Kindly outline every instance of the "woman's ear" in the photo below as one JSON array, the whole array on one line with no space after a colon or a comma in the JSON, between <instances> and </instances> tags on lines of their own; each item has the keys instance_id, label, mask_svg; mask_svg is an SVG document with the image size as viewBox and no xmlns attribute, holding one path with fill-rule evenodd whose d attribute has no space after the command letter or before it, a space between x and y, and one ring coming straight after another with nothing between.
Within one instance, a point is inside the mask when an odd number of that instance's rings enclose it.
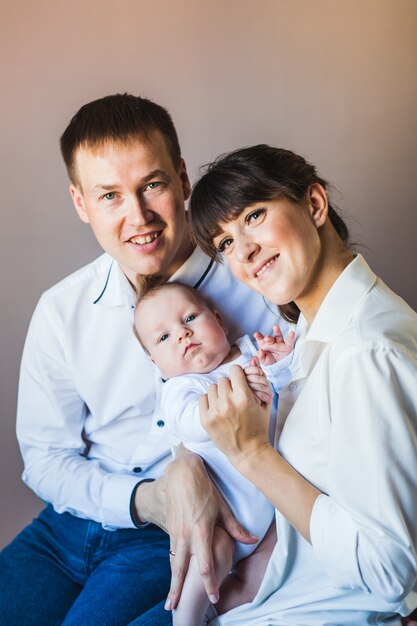
<instances>
[{"instance_id":1,"label":"woman's ear","mask_svg":"<svg viewBox=\"0 0 417 626\"><path fill-rule=\"evenodd\" d=\"M307 192L307 200L311 216L316 228L322 227L327 219L329 206L327 194L323 186L318 183L313 183L309 188Z\"/></svg>"}]
</instances>

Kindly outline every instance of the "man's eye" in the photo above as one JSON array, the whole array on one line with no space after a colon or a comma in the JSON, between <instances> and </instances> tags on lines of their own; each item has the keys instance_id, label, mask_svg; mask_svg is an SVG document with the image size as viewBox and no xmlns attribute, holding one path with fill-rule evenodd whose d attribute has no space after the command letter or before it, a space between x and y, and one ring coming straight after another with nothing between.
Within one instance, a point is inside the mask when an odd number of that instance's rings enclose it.
<instances>
[{"instance_id":1,"label":"man's eye","mask_svg":"<svg viewBox=\"0 0 417 626\"><path fill-rule=\"evenodd\" d=\"M233 239L229 237L227 237L220 241L220 242L217 247L217 251L221 253L222 253L233 244Z\"/></svg>"},{"instance_id":2,"label":"man's eye","mask_svg":"<svg viewBox=\"0 0 417 626\"><path fill-rule=\"evenodd\" d=\"M151 182L146 185L146 189L153 190L161 186L162 183L157 181L153 181L155 182Z\"/></svg>"},{"instance_id":3,"label":"man's eye","mask_svg":"<svg viewBox=\"0 0 417 626\"><path fill-rule=\"evenodd\" d=\"M102 197L105 199L110 201L115 199L116 195L116 193L114 192L108 192Z\"/></svg>"},{"instance_id":4,"label":"man's eye","mask_svg":"<svg viewBox=\"0 0 417 626\"><path fill-rule=\"evenodd\" d=\"M185 320L185 323L188 323L193 321L197 318L197 314L190 314L192 315L188 315Z\"/></svg>"},{"instance_id":5,"label":"man's eye","mask_svg":"<svg viewBox=\"0 0 417 626\"><path fill-rule=\"evenodd\" d=\"M162 342L166 341L169 337L169 333L164 333L159 339L159 343Z\"/></svg>"}]
</instances>

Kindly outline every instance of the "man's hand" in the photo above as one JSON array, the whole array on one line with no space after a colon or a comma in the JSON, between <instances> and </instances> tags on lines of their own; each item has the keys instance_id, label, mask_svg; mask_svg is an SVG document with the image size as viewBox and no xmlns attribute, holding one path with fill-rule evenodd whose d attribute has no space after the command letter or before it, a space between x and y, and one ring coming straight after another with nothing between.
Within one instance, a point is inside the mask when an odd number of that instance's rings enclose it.
<instances>
[{"instance_id":1,"label":"man's hand","mask_svg":"<svg viewBox=\"0 0 417 626\"><path fill-rule=\"evenodd\" d=\"M171 543L171 564L172 574L171 585L166 604L166 609L174 609L179 601L191 554L196 555L200 573L208 596L212 603L218 602L219 594L219 587L214 570L212 548L213 531L215 525L223 527L233 539L248 544L257 542L258 538L251 535L239 525L230 512L224 501L208 476L204 463L200 457L182 447L175 460L168 465L165 475L166 520Z\"/></svg>"},{"instance_id":2,"label":"man's hand","mask_svg":"<svg viewBox=\"0 0 417 626\"><path fill-rule=\"evenodd\" d=\"M292 330L289 332L286 340L284 340L280 327L277 325L273 325L273 335L264 335L259 332L255 332L254 337L259 347L257 355L262 365L271 365L284 358L292 351L294 342L295 334Z\"/></svg>"}]
</instances>

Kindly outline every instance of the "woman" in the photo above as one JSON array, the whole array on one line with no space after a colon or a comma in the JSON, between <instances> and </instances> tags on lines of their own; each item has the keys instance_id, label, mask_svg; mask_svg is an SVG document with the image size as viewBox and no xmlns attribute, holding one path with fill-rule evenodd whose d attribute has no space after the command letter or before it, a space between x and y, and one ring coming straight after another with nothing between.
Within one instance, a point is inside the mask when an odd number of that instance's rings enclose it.
<instances>
[{"instance_id":1,"label":"woman","mask_svg":"<svg viewBox=\"0 0 417 626\"><path fill-rule=\"evenodd\" d=\"M318 176L314 167L292 152L261 145L232 152L211 165L194 189L190 206L191 227L197 243L215 258L222 254L237 277L275 303L290 320L298 322L291 381L279 398L277 449L268 443L268 412L255 401L238 366L232 369L231 378L211 387L201 403L202 422L210 436L238 470L268 497L276 509L278 542L255 601L227 613L214 622L221 625L263 624L308 626L330 624L401 624L398 614L407 615L416 605L409 593L417 588L417 315L376 277L363 259L349 248L347 228L327 199L326 182Z\"/></svg>"}]
</instances>

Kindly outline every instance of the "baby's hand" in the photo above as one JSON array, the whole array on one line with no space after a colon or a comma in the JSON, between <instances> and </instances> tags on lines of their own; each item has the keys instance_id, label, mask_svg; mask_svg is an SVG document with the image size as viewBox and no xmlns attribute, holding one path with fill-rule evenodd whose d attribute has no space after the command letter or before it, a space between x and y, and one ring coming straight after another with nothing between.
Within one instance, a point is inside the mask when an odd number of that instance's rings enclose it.
<instances>
[{"instance_id":1,"label":"baby's hand","mask_svg":"<svg viewBox=\"0 0 417 626\"><path fill-rule=\"evenodd\" d=\"M259 347L257 355L262 365L271 365L284 358L292 352L295 335L294 331L290 331L285 342L280 327L277 325L273 325L273 335L266 336L259 332L254 333L254 337Z\"/></svg>"},{"instance_id":2,"label":"baby's hand","mask_svg":"<svg viewBox=\"0 0 417 626\"><path fill-rule=\"evenodd\" d=\"M272 399L272 392L269 382L260 366L259 361L257 357L252 357L250 365L244 368L246 378L248 385L254 393L260 404L269 404Z\"/></svg>"}]
</instances>

